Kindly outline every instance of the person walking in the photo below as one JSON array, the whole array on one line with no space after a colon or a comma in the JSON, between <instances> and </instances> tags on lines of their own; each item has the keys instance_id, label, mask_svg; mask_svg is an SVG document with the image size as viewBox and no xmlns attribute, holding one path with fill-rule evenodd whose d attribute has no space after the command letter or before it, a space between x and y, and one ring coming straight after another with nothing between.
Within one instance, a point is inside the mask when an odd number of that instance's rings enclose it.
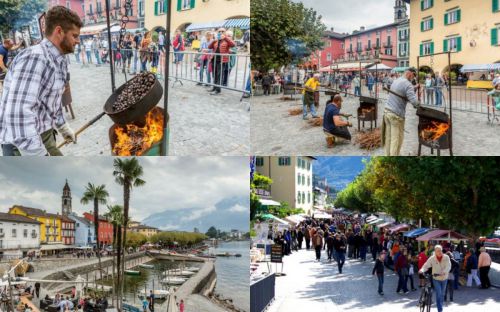
<instances>
[{"instance_id":1,"label":"person walking","mask_svg":"<svg viewBox=\"0 0 500 312\"><path fill-rule=\"evenodd\" d=\"M298 249L300 250L302 248L302 244L304 237L303 229L301 226L297 231L297 235Z\"/></svg>"},{"instance_id":2,"label":"person walking","mask_svg":"<svg viewBox=\"0 0 500 312\"><path fill-rule=\"evenodd\" d=\"M35 286L35 293L37 298L41 297L40 296L40 289L41 285L40 282L36 282L34 286Z\"/></svg>"},{"instance_id":3,"label":"person walking","mask_svg":"<svg viewBox=\"0 0 500 312\"><path fill-rule=\"evenodd\" d=\"M488 276L491 264L492 261L490 256L486 251L485 247L481 247L480 249L480 253L478 261L479 276L481 283L481 287L482 289L486 289L491 287L489 276Z\"/></svg>"},{"instance_id":4,"label":"person walking","mask_svg":"<svg viewBox=\"0 0 500 312\"><path fill-rule=\"evenodd\" d=\"M434 254L427 260L419 271L420 274L422 274L426 271L431 268L432 270L432 280L434 288L435 296L436 303L438 312L443 312L443 301L448 279L448 275L451 268L451 264L450 259L447 254L443 254L443 249L441 245L436 245L434 248Z\"/></svg>"},{"instance_id":5,"label":"person walking","mask_svg":"<svg viewBox=\"0 0 500 312\"><path fill-rule=\"evenodd\" d=\"M478 259L473 249L470 249L470 255L467 260L466 267L466 271L468 275L467 284L468 288L472 286L472 281L475 281L477 286L481 285L480 279L479 279L477 275L478 267Z\"/></svg>"},{"instance_id":6,"label":"person walking","mask_svg":"<svg viewBox=\"0 0 500 312\"><path fill-rule=\"evenodd\" d=\"M444 301L447 301L447 296L449 292L450 299L450 302L453 302L454 287L453 283L455 278L455 271L460 268L459 267L459 263L454 259L453 255L449 250L446 254L449 256L451 264L451 268L449 273L448 276L448 281L444 297Z\"/></svg>"},{"instance_id":7,"label":"person walking","mask_svg":"<svg viewBox=\"0 0 500 312\"><path fill-rule=\"evenodd\" d=\"M310 249L311 235L310 235L311 233L309 227L310 226L307 226L304 231L304 235L305 239L306 249L308 250Z\"/></svg>"},{"instance_id":8,"label":"person walking","mask_svg":"<svg viewBox=\"0 0 500 312\"><path fill-rule=\"evenodd\" d=\"M334 246L334 238L333 233L329 233L327 239L326 237L327 254L328 258L328 262L330 262L332 261Z\"/></svg>"},{"instance_id":9,"label":"person walking","mask_svg":"<svg viewBox=\"0 0 500 312\"><path fill-rule=\"evenodd\" d=\"M434 91L435 81L432 77L431 74L428 74L424 83L426 95L426 104L429 105L434 105Z\"/></svg>"},{"instance_id":10,"label":"person walking","mask_svg":"<svg viewBox=\"0 0 500 312\"><path fill-rule=\"evenodd\" d=\"M354 92L356 96L361 96L361 80L359 76L360 75L356 75L354 79L353 78Z\"/></svg>"},{"instance_id":11,"label":"person walking","mask_svg":"<svg viewBox=\"0 0 500 312\"><path fill-rule=\"evenodd\" d=\"M206 79L208 84L212 83L211 82L211 76L208 71L208 65L209 63L211 50L207 48L209 47L208 46L212 40L212 36L211 32L207 32L203 38L202 37L201 46L201 51L199 71L200 71L199 76L200 82L196 85L202 85L204 81L203 76L206 75Z\"/></svg>"},{"instance_id":12,"label":"person walking","mask_svg":"<svg viewBox=\"0 0 500 312\"><path fill-rule=\"evenodd\" d=\"M385 252L381 252L379 256L375 261L375 264L372 271L372 275L373 275L377 274L378 284L378 291L379 295L384 295L383 291L384 275L384 262L386 254Z\"/></svg>"},{"instance_id":13,"label":"person walking","mask_svg":"<svg viewBox=\"0 0 500 312\"><path fill-rule=\"evenodd\" d=\"M100 43L96 35L94 37L91 42L91 48L96 60L96 66L98 66L102 64L100 59L99 52L100 47Z\"/></svg>"},{"instance_id":14,"label":"person walking","mask_svg":"<svg viewBox=\"0 0 500 312\"><path fill-rule=\"evenodd\" d=\"M408 268L408 279L410 282L411 289L412 291L416 291L417 290L414 285L414 279L415 269L416 269L418 264L418 260L417 257L411 256L411 252L407 252Z\"/></svg>"},{"instance_id":15,"label":"person walking","mask_svg":"<svg viewBox=\"0 0 500 312\"><path fill-rule=\"evenodd\" d=\"M322 230L317 230L312 239L313 241L313 245L315 250L316 256L316 260L319 261L320 261L321 255L321 250L323 246L323 234Z\"/></svg>"},{"instance_id":16,"label":"person walking","mask_svg":"<svg viewBox=\"0 0 500 312\"><path fill-rule=\"evenodd\" d=\"M346 247L345 240L340 237L340 234L336 234L334 245L335 252L337 257L337 261L339 274L342 274L342 269L345 262L345 257Z\"/></svg>"},{"instance_id":17,"label":"person walking","mask_svg":"<svg viewBox=\"0 0 500 312\"><path fill-rule=\"evenodd\" d=\"M435 92L435 96L436 106L441 106L443 102L443 87L445 86L445 82L444 80L439 73L437 73L435 79L435 84L434 88Z\"/></svg>"},{"instance_id":18,"label":"person walking","mask_svg":"<svg viewBox=\"0 0 500 312\"><path fill-rule=\"evenodd\" d=\"M172 43L174 51L174 64L176 64L180 63L183 59L184 54L183 52L185 49L185 42L181 32L178 28L175 33L175 37Z\"/></svg>"},{"instance_id":19,"label":"person walking","mask_svg":"<svg viewBox=\"0 0 500 312\"><path fill-rule=\"evenodd\" d=\"M416 109L420 104L416 95L411 81L415 80L416 72L416 68L410 68L406 71L404 76L394 81L391 87L391 93L388 98L385 107L382 126L382 145L385 146L385 156L399 156L404 137L405 115L407 102L410 102Z\"/></svg>"},{"instance_id":20,"label":"person walking","mask_svg":"<svg viewBox=\"0 0 500 312\"><path fill-rule=\"evenodd\" d=\"M373 88L375 81L375 80L372 74L370 73L369 73L366 80L367 85L370 97L374 96L373 95Z\"/></svg>"},{"instance_id":21,"label":"person walking","mask_svg":"<svg viewBox=\"0 0 500 312\"><path fill-rule=\"evenodd\" d=\"M87 64L93 64L91 55L92 51L92 40L90 39L88 39L84 41L84 46L87 59Z\"/></svg>"},{"instance_id":22,"label":"person walking","mask_svg":"<svg viewBox=\"0 0 500 312\"><path fill-rule=\"evenodd\" d=\"M137 61L139 57L140 59L140 53L139 51L141 46L142 36L139 30L137 30L133 39L133 43L134 51L133 49L134 54L133 67L133 74L135 75L137 72Z\"/></svg>"},{"instance_id":23,"label":"person walking","mask_svg":"<svg viewBox=\"0 0 500 312\"><path fill-rule=\"evenodd\" d=\"M403 250L402 254L398 256L395 262L394 266L394 270L398 275L398 284L396 292L399 293L402 291L406 294L408 293L407 283L408 279L408 265L406 252L407 251Z\"/></svg>"}]
</instances>

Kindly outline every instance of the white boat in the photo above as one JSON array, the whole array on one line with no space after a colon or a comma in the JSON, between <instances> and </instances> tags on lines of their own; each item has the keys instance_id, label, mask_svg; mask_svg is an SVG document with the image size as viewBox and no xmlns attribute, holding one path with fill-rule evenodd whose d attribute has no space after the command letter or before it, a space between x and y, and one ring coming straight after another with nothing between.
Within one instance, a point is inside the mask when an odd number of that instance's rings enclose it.
<instances>
[{"instance_id":1,"label":"white boat","mask_svg":"<svg viewBox=\"0 0 500 312\"><path fill-rule=\"evenodd\" d=\"M148 264L140 264L139 267L141 268L150 269L154 269L154 265Z\"/></svg>"},{"instance_id":2,"label":"white boat","mask_svg":"<svg viewBox=\"0 0 500 312\"><path fill-rule=\"evenodd\" d=\"M186 270L175 269L171 269L164 272L163 275L168 276L191 276L196 274L196 272L194 272Z\"/></svg>"},{"instance_id":3,"label":"white boat","mask_svg":"<svg viewBox=\"0 0 500 312\"><path fill-rule=\"evenodd\" d=\"M170 293L168 290L166 290L157 289L153 291L154 297L156 299L166 299L167 296L171 294ZM150 295L150 291L141 290L139 293L139 298L143 298L145 295L146 297Z\"/></svg>"},{"instance_id":4,"label":"white boat","mask_svg":"<svg viewBox=\"0 0 500 312\"><path fill-rule=\"evenodd\" d=\"M201 269L198 267L187 267L183 269L189 271L193 272L197 272Z\"/></svg>"},{"instance_id":5,"label":"white boat","mask_svg":"<svg viewBox=\"0 0 500 312\"><path fill-rule=\"evenodd\" d=\"M161 280L162 285L163 284L172 285L180 285L184 283L187 279L188 278L180 277L169 276Z\"/></svg>"}]
</instances>

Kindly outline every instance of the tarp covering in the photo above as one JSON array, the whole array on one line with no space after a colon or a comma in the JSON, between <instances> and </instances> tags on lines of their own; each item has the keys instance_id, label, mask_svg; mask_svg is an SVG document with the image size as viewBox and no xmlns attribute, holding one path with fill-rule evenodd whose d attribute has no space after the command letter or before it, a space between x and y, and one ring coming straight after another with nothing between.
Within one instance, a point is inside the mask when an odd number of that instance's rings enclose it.
<instances>
[{"instance_id":1,"label":"tarp covering","mask_svg":"<svg viewBox=\"0 0 500 312\"><path fill-rule=\"evenodd\" d=\"M406 71L409 67L396 67L392 69L392 72L402 73L402 72Z\"/></svg>"},{"instance_id":2,"label":"tarp covering","mask_svg":"<svg viewBox=\"0 0 500 312\"><path fill-rule=\"evenodd\" d=\"M405 229L409 229L409 225L407 224L399 224L395 225L393 227L389 228L390 233L399 232Z\"/></svg>"},{"instance_id":3,"label":"tarp covering","mask_svg":"<svg viewBox=\"0 0 500 312\"><path fill-rule=\"evenodd\" d=\"M265 199L259 199L259 203L260 201L261 205L266 206L281 206L281 204L280 203L273 200Z\"/></svg>"},{"instance_id":4,"label":"tarp covering","mask_svg":"<svg viewBox=\"0 0 500 312\"><path fill-rule=\"evenodd\" d=\"M332 215L329 214L324 212L320 212L318 213L314 213L314 218L317 219L328 219L332 218Z\"/></svg>"},{"instance_id":5,"label":"tarp covering","mask_svg":"<svg viewBox=\"0 0 500 312\"><path fill-rule=\"evenodd\" d=\"M460 71L464 73L469 72L481 72L483 71L488 72L493 71L500 70L500 63L496 63L492 64L467 64L463 65Z\"/></svg>"},{"instance_id":6,"label":"tarp covering","mask_svg":"<svg viewBox=\"0 0 500 312\"><path fill-rule=\"evenodd\" d=\"M380 228L386 227L392 224L392 222L387 222L383 223L377 226Z\"/></svg>"},{"instance_id":7,"label":"tarp covering","mask_svg":"<svg viewBox=\"0 0 500 312\"><path fill-rule=\"evenodd\" d=\"M97 25L91 25L83 27L80 30L80 35L90 35L99 33L107 28L107 25L105 24L101 24ZM113 26L117 26L119 24L115 23L113 24L111 24L110 27L113 28Z\"/></svg>"},{"instance_id":8,"label":"tarp covering","mask_svg":"<svg viewBox=\"0 0 500 312\"><path fill-rule=\"evenodd\" d=\"M366 67L368 71L383 70L391 70L392 68L382 63L381 64L377 64L368 66Z\"/></svg>"},{"instance_id":9,"label":"tarp covering","mask_svg":"<svg viewBox=\"0 0 500 312\"><path fill-rule=\"evenodd\" d=\"M403 234L403 236L411 238L417 237L422 235L428 232L430 230L427 228L418 228L407 232Z\"/></svg>"},{"instance_id":10,"label":"tarp covering","mask_svg":"<svg viewBox=\"0 0 500 312\"><path fill-rule=\"evenodd\" d=\"M368 62L351 62L349 63L342 63L332 64L331 67L333 70L346 71L359 71L361 66L361 69L365 68L365 67L370 65L374 63Z\"/></svg>"},{"instance_id":11,"label":"tarp covering","mask_svg":"<svg viewBox=\"0 0 500 312\"><path fill-rule=\"evenodd\" d=\"M189 25L186 29L186 32L191 32L205 30L209 30L219 28L224 26L226 22L225 20L221 21L215 21L203 23L193 23Z\"/></svg>"},{"instance_id":12,"label":"tarp covering","mask_svg":"<svg viewBox=\"0 0 500 312\"><path fill-rule=\"evenodd\" d=\"M250 18L242 18L240 19L230 19L225 21L224 27L227 28L232 28L249 29L250 27Z\"/></svg>"},{"instance_id":13,"label":"tarp covering","mask_svg":"<svg viewBox=\"0 0 500 312\"><path fill-rule=\"evenodd\" d=\"M418 241L422 241L439 240L443 241L454 240L467 240L467 237L459 233L449 230L444 230L438 229L429 232L417 238Z\"/></svg>"}]
</instances>

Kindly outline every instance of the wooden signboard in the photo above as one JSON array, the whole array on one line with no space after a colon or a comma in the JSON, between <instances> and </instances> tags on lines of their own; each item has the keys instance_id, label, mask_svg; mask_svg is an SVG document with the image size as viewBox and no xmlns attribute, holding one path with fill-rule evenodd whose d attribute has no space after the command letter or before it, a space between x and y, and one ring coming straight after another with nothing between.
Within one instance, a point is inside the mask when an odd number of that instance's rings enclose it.
<instances>
[{"instance_id":1,"label":"wooden signboard","mask_svg":"<svg viewBox=\"0 0 500 312\"><path fill-rule=\"evenodd\" d=\"M277 244L273 244L271 248L271 262L274 263L282 263L282 246Z\"/></svg>"}]
</instances>

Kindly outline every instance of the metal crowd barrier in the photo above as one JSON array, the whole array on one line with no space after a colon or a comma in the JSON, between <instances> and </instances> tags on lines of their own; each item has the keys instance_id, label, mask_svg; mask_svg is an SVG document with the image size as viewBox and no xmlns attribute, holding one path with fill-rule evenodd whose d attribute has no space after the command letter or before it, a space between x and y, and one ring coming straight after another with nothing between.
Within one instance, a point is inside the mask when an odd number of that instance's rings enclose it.
<instances>
[{"instance_id":1,"label":"metal crowd barrier","mask_svg":"<svg viewBox=\"0 0 500 312\"><path fill-rule=\"evenodd\" d=\"M174 83L180 81L189 81L223 89L245 93L250 93L250 55L234 53L227 54L189 51L175 52L172 51L169 56L170 67L169 74L169 79L173 79ZM124 70L122 68L130 63L130 71L140 72L144 64L149 71L154 66L159 77L163 79L165 64L165 54L163 51L151 52L142 50L130 49L111 50L115 54L116 71ZM89 64L88 59L94 64L102 63L103 60L109 63L109 49L99 48L97 53L93 49L88 56L87 51L82 50L78 56L78 60L85 66Z\"/></svg>"},{"instance_id":2,"label":"metal crowd barrier","mask_svg":"<svg viewBox=\"0 0 500 312\"><path fill-rule=\"evenodd\" d=\"M273 273L262 279L250 285L250 312L261 312L265 310L268 306L274 299L275 295L275 274Z\"/></svg>"}]
</instances>

